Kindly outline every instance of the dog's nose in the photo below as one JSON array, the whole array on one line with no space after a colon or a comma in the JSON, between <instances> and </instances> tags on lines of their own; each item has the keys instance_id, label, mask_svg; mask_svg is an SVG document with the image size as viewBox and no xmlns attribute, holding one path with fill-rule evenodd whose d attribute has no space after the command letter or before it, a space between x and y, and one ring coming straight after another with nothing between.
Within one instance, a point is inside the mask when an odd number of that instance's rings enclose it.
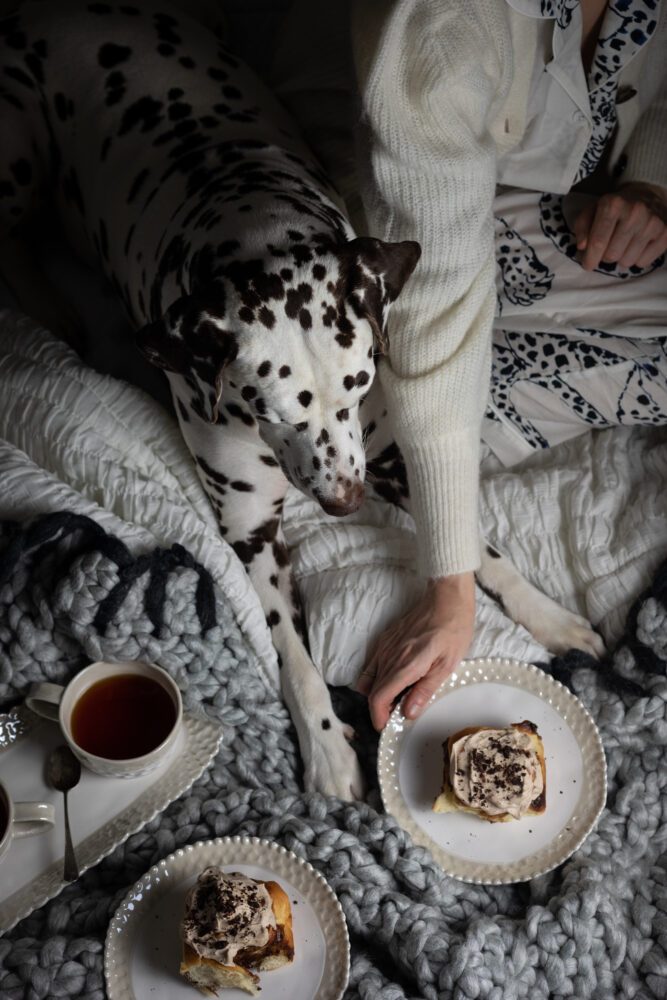
<instances>
[{"instance_id":1,"label":"dog's nose","mask_svg":"<svg viewBox=\"0 0 667 1000\"><path fill-rule=\"evenodd\" d=\"M357 481L352 483L342 496L324 499L318 497L319 502L323 510L327 513L333 516L340 517L353 513L360 508L365 498L365 490L362 482Z\"/></svg>"}]
</instances>

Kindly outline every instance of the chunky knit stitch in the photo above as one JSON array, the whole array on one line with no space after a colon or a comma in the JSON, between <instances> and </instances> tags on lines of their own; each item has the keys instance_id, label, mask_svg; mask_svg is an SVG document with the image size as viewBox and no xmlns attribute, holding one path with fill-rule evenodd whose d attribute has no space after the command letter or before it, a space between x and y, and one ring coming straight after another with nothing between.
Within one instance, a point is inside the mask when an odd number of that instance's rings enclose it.
<instances>
[{"instance_id":1,"label":"chunky knit stitch","mask_svg":"<svg viewBox=\"0 0 667 1000\"><path fill-rule=\"evenodd\" d=\"M383 814L374 777L377 740L369 725L364 700L348 691L336 692L337 711L355 727L370 789L365 803L353 804L302 792L297 744L287 712L265 680L244 643L227 599L184 550L155 551L132 559L123 545L85 518L56 513L26 524L4 523L0 531L0 694L4 706L20 699L33 679L65 680L90 658L152 658L175 676L189 705L222 722L226 737L212 765L188 791L80 879L0 938L0 996L5 1000L103 1000L103 944L109 920L131 884L163 856L186 844L222 835L250 835L273 839L312 863L328 879L346 913L352 947L352 969L346 1000L520 1000L656 1000L667 996L667 885L664 832L666 715L667 563L630 615L626 637L610 661L601 667L582 653L554 661L550 669L573 687L599 723L609 766L609 797L597 828L569 861L546 876L515 886L472 886L444 875L425 848L416 846L391 816Z\"/></svg>"}]
</instances>

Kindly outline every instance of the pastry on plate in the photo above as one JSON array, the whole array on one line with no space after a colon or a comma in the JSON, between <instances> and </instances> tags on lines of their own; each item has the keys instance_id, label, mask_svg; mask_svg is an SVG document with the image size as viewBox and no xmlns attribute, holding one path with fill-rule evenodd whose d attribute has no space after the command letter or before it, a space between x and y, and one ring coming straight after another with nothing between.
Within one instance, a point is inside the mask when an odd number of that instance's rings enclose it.
<instances>
[{"instance_id":1,"label":"pastry on plate","mask_svg":"<svg viewBox=\"0 0 667 1000\"><path fill-rule=\"evenodd\" d=\"M290 901L278 882L253 879L238 872L226 872L216 866L208 866L199 876L197 881L188 891L185 901L185 911L180 926L183 951L180 972L184 979L205 994L218 996L218 990L235 987L257 996L260 990L258 972L272 971L293 961L294 945Z\"/></svg>"},{"instance_id":2,"label":"pastry on plate","mask_svg":"<svg viewBox=\"0 0 667 1000\"><path fill-rule=\"evenodd\" d=\"M443 744L444 756L443 786L433 805L433 811L440 813L463 811L474 814L489 822L505 822L528 815L539 815L546 810L546 770L543 744L535 724L527 720L504 728L477 726L464 728L454 734Z\"/></svg>"}]
</instances>

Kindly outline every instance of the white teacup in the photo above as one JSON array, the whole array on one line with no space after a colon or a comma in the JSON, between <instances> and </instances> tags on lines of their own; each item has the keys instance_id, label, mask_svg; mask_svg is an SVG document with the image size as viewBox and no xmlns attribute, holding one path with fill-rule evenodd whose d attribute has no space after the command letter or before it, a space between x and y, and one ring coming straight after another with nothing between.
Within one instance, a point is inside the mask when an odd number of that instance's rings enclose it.
<instances>
[{"instance_id":1,"label":"white teacup","mask_svg":"<svg viewBox=\"0 0 667 1000\"><path fill-rule=\"evenodd\" d=\"M84 766L96 774L113 777L136 777L151 772L172 752L181 730L183 712L180 691L171 677L158 666L138 661L126 661L118 663L98 662L85 667L65 687L48 683L33 684L26 700L27 706L39 715L58 721L66 741Z\"/></svg>"},{"instance_id":2,"label":"white teacup","mask_svg":"<svg viewBox=\"0 0 667 1000\"><path fill-rule=\"evenodd\" d=\"M7 854L13 840L47 832L53 828L55 821L55 811L53 805L43 802L28 802L20 801L14 802L5 784L0 780L0 862Z\"/></svg>"}]
</instances>

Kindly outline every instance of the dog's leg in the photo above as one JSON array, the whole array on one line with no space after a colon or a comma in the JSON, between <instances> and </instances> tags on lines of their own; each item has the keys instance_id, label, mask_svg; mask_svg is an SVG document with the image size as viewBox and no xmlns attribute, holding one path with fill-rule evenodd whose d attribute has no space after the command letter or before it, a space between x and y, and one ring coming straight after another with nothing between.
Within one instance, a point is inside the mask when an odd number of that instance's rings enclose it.
<instances>
[{"instance_id":1,"label":"dog's leg","mask_svg":"<svg viewBox=\"0 0 667 1000\"><path fill-rule=\"evenodd\" d=\"M503 611L513 620L522 625L543 645L551 652L560 655L573 648L580 649L598 658L604 654L605 648L603 641L586 619L564 608L539 590L522 577L512 563L491 546L483 544L481 565L476 575L480 587L498 602Z\"/></svg>"},{"instance_id":2,"label":"dog's leg","mask_svg":"<svg viewBox=\"0 0 667 1000\"><path fill-rule=\"evenodd\" d=\"M362 798L364 785L357 757L348 742L352 732L335 715L327 685L310 658L299 634L302 629L302 615L281 525L282 505L288 483L269 448L263 445L256 432L238 420L213 430L193 415L184 420L184 407L175 401L185 439L196 461L199 473L219 522L221 533L243 562L265 613L280 663L282 692L297 732L304 767L305 790L334 795L345 800Z\"/></svg>"}]
</instances>

